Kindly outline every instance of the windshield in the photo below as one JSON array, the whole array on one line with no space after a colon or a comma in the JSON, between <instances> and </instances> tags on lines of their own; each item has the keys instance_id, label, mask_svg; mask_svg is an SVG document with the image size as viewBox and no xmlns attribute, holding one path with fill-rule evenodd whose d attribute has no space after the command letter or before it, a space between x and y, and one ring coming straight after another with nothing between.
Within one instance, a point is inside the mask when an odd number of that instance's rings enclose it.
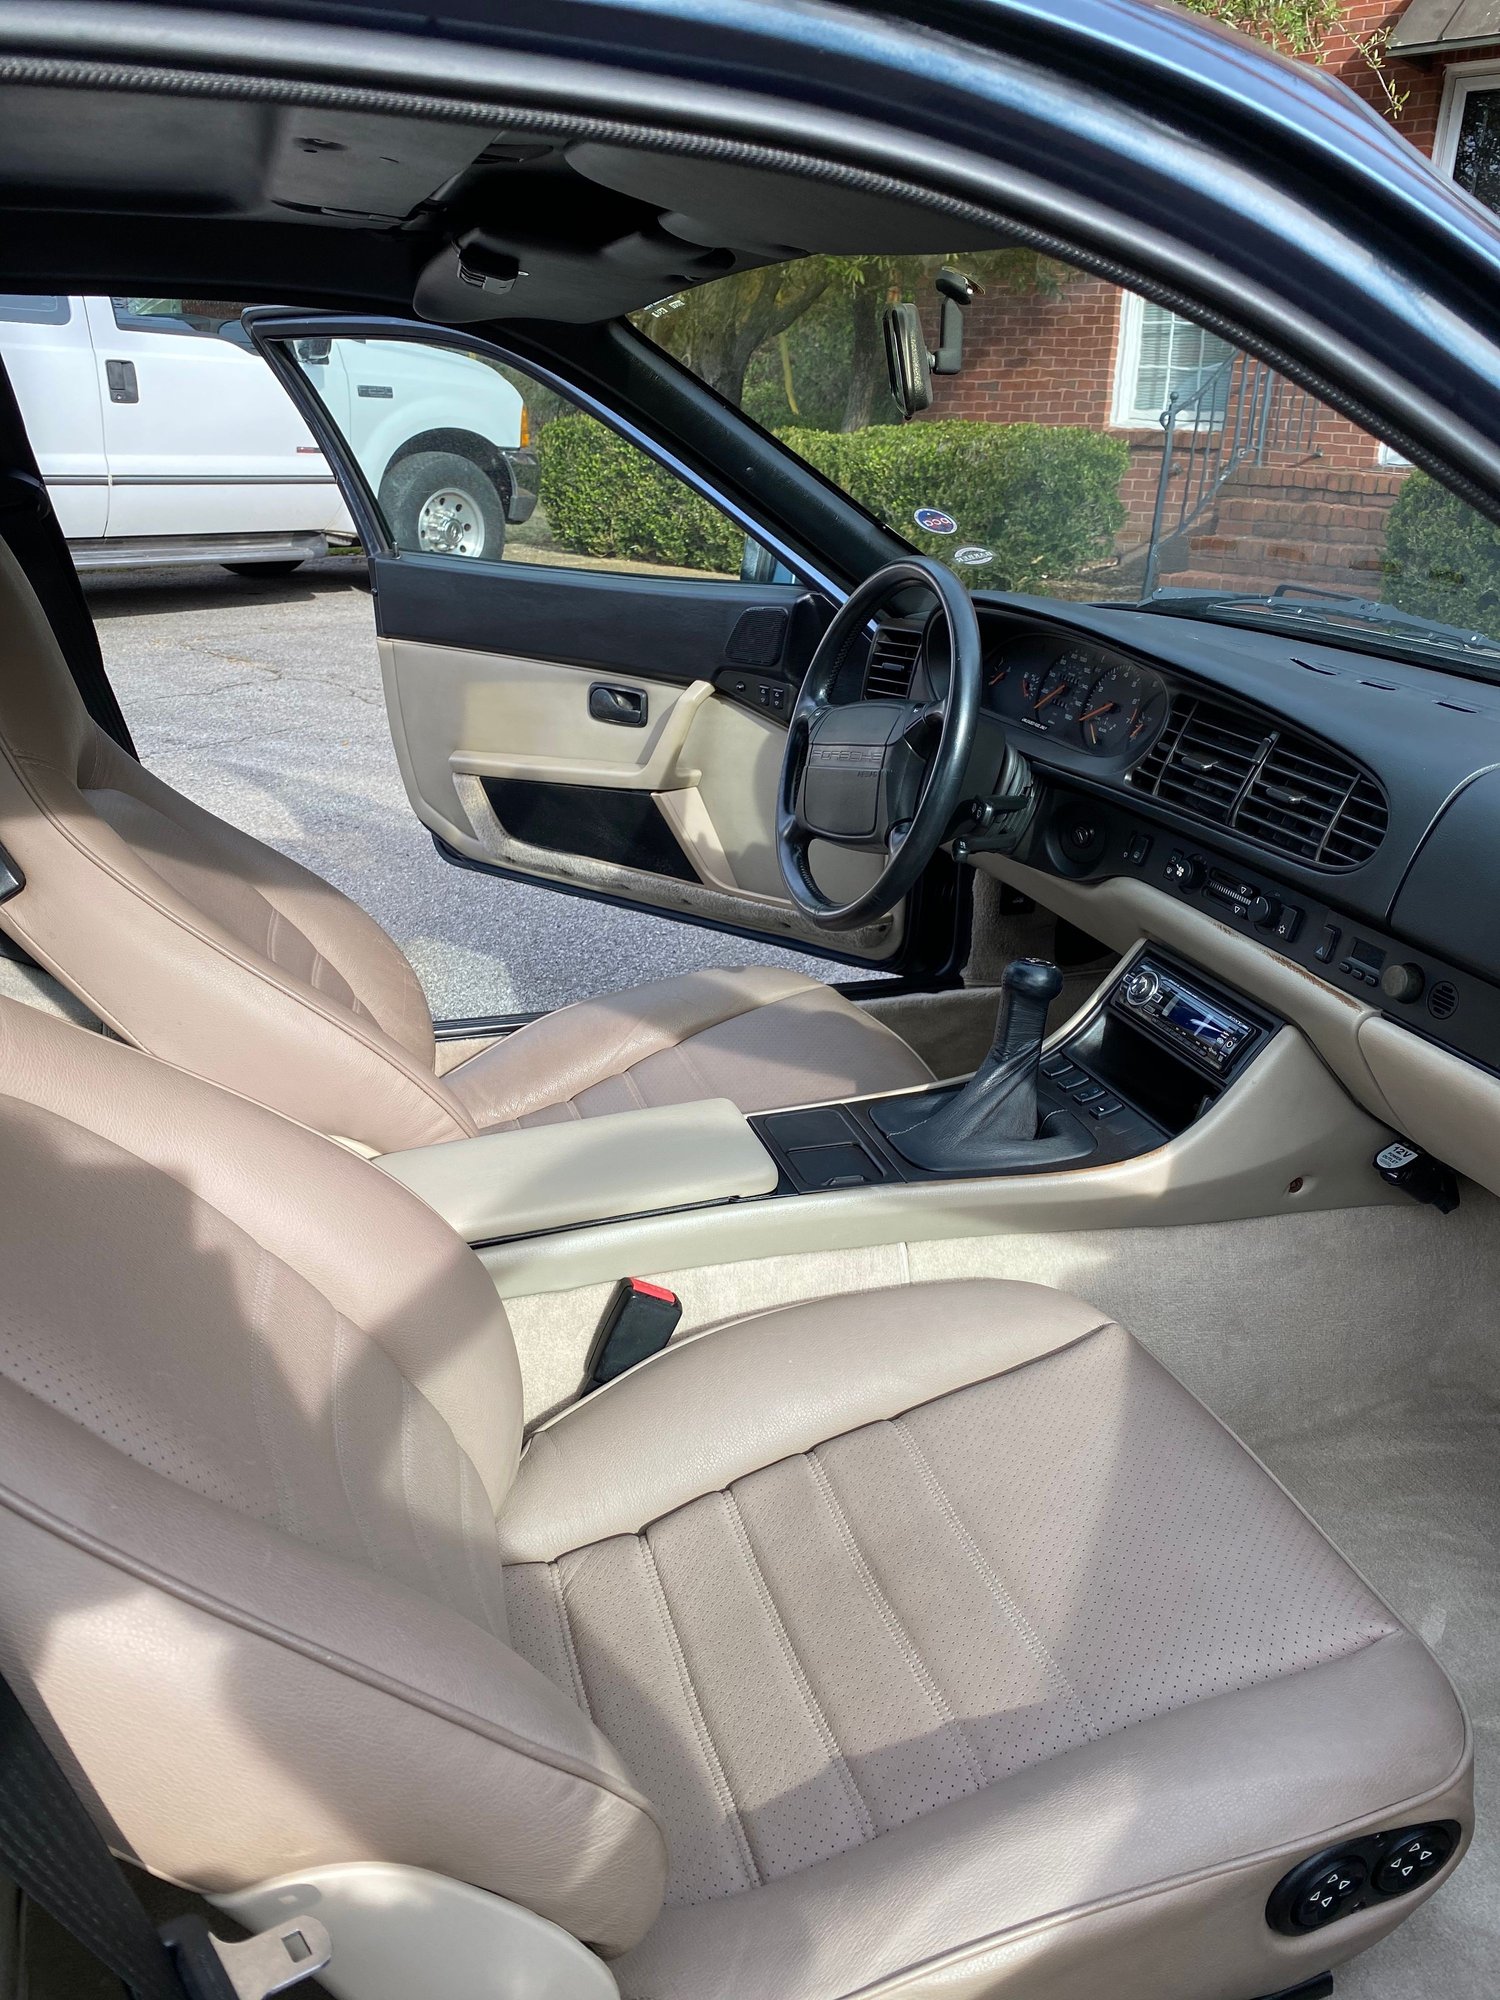
<instances>
[{"instance_id":1,"label":"windshield","mask_svg":"<svg viewBox=\"0 0 1500 2000\"><path fill-rule=\"evenodd\" d=\"M1341 414L1213 333L1135 294L1026 250L1011 248L943 257L811 257L730 276L636 314L636 325L914 547L947 563L972 588L1119 603L1225 622L1304 631L1323 640L1393 652L1487 677L1500 676L1500 529Z\"/></svg>"}]
</instances>

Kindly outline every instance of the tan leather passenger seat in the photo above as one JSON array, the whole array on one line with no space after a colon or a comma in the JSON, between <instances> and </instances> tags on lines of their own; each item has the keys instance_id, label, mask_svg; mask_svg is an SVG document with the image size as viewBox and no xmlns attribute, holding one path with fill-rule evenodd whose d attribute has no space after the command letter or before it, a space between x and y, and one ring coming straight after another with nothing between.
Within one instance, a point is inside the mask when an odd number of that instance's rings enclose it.
<instances>
[{"instance_id":1,"label":"tan leather passenger seat","mask_svg":"<svg viewBox=\"0 0 1500 2000\"><path fill-rule=\"evenodd\" d=\"M802 975L756 968L692 973L562 1010L438 1076L432 1022L418 978L397 946L365 912L320 878L180 796L119 748L89 716L35 596L12 554L0 542L0 602L6 618L5 672L0 677L0 842L21 866L27 886L0 907L0 925L122 1039L328 1132L386 1153L512 1125L723 1096L751 1111L927 1084L932 1072L898 1036L830 989Z\"/></svg>"},{"instance_id":2,"label":"tan leather passenger seat","mask_svg":"<svg viewBox=\"0 0 1500 2000\"><path fill-rule=\"evenodd\" d=\"M529 1906L614 1958L626 2000L827 2000L858 1993L1061 2000L1245 2000L1289 1987L1388 1931L1425 1891L1378 1904L1310 1937L1272 1931L1265 1901L1289 1866L1345 1835L1447 1818L1471 1825L1469 1729L1439 1667L1239 1444L1121 1329L1081 1302L1023 1283L913 1286L759 1313L674 1346L522 1442L517 1362L500 1302L477 1259L437 1216L380 1171L317 1135L94 1035L0 1003L0 1664L47 1705L119 1849L184 1882L220 1891L314 1864L377 1857L439 1871Z\"/></svg>"}]
</instances>

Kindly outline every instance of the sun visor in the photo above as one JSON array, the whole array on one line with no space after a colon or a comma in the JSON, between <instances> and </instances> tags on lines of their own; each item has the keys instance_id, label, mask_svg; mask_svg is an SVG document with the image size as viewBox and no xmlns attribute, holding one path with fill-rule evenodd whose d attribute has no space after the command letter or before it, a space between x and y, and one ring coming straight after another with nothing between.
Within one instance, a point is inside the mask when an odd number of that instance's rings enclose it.
<instances>
[{"instance_id":1,"label":"sun visor","mask_svg":"<svg viewBox=\"0 0 1500 2000\"><path fill-rule=\"evenodd\" d=\"M791 246L780 254L937 255L995 247L1006 239L993 229L953 221L931 211L819 177L812 178L682 154L651 152L587 141L569 147L566 158L573 171L602 186L648 204L672 218L670 227L698 243Z\"/></svg>"}]
</instances>

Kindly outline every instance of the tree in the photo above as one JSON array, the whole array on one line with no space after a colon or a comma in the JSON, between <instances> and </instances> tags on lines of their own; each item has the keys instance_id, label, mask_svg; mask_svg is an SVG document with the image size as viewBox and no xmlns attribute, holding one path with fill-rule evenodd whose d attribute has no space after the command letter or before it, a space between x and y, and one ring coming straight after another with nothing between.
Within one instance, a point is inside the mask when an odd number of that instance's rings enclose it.
<instances>
[{"instance_id":1,"label":"tree","mask_svg":"<svg viewBox=\"0 0 1500 2000\"><path fill-rule=\"evenodd\" d=\"M1317 55L1330 33L1341 24L1344 0L1176 0L1181 7L1230 25L1295 55Z\"/></svg>"},{"instance_id":2,"label":"tree","mask_svg":"<svg viewBox=\"0 0 1500 2000\"><path fill-rule=\"evenodd\" d=\"M733 404L741 403L747 370L756 353L801 319L827 289L840 259L808 258L738 273L665 301L640 316L652 338Z\"/></svg>"}]
</instances>

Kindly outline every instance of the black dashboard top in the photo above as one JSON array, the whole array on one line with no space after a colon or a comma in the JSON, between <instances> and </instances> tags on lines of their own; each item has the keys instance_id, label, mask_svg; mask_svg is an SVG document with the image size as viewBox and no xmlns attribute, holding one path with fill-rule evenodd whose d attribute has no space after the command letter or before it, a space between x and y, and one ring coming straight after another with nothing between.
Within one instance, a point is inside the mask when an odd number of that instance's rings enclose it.
<instances>
[{"instance_id":1,"label":"black dashboard top","mask_svg":"<svg viewBox=\"0 0 1500 2000\"><path fill-rule=\"evenodd\" d=\"M1447 807L1479 775L1500 766L1500 686L1287 633L1260 631L1118 607L999 595L975 598L985 644L986 702L1042 774L1129 800L1137 809L1310 889L1315 887L1373 923L1391 919L1410 868ZM1337 805L1336 785L1366 780L1349 838L1320 849L1316 822L1304 830L1298 806ZM1289 754L1275 797L1235 809L1235 797L1267 742ZM1200 727L1189 716L1182 768L1162 778L1159 766L1188 706L1198 705ZM1473 922L1489 921L1477 897Z\"/></svg>"}]
</instances>

